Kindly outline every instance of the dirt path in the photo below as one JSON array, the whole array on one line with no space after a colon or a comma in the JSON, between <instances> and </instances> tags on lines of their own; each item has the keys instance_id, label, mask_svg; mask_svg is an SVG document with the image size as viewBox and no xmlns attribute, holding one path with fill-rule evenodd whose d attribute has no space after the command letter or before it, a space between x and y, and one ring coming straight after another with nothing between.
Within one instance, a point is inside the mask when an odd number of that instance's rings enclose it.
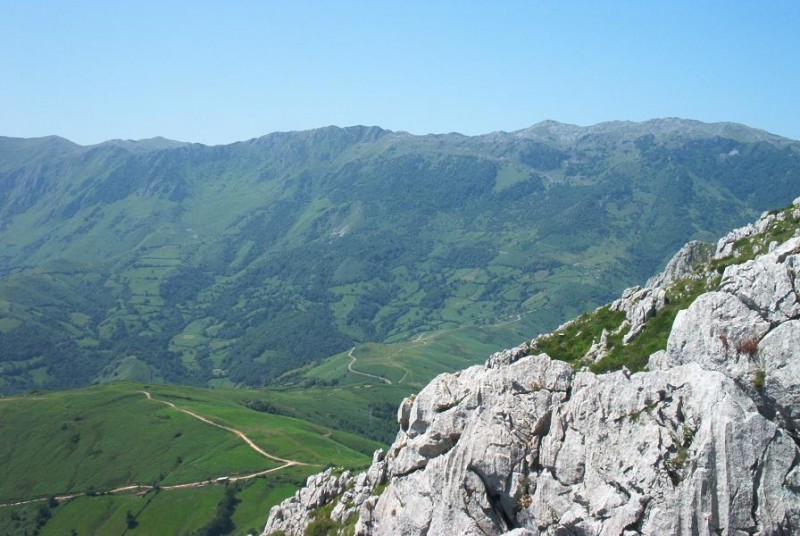
<instances>
[{"instance_id":1,"label":"dirt path","mask_svg":"<svg viewBox=\"0 0 800 536\"><path fill-rule=\"evenodd\" d=\"M153 398L151 394L147 391L138 391L145 395L150 400L164 404L178 411L182 412L210 425L230 432L234 434L247 444L249 447L260 455L266 458L284 463L284 467L299 465L310 465L306 463L282 458L268 453L255 444L250 438L241 431L215 422L190 410L178 406L170 402Z\"/></svg>"},{"instance_id":2,"label":"dirt path","mask_svg":"<svg viewBox=\"0 0 800 536\"><path fill-rule=\"evenodd\" d=\"M27 401L34 400L45 400L47 397L40 396L30 397L32 396L9 397L4 397L0 396L0 402L9 401L16 401L23 400Z\"/></svg>"},{"instance_id":3,"label":"dirt path","mask_svg":"<svg viewBox=\"0 0 800 536\"><path fill-rule=\"evenodd\" d=\"M347 367L350 372L354 374L375 379L380 380L384 382L389 385L393 384L390 380L384 377L363 372L358 371L353 369L353 365L357 360L353 353L356 348L355 346L351 348L348 354L351 360Z\"/></svg>"},{"instance_id":4,"label":"dirt path","mask_svg":"<svg viewBox=\"0 0 800 536\"><path fill-rule=\"evenodd\" d=\"M405 371L405 373L401 379L396 382L401 385L406 379L410 373L410 370L396 361L395 358L403 352L404 348L402 347L388 356L387 360L392 362L401 369Z\"/></svg>"},{"instance_id":5,"label":"dirt path","mask_svg":"<svg viewBox=\"0 0 800 536\"><path fill-rule=\"evenodd\" d=\"M120 494L136 492L147 492L157 488L161 490L178 490L196 488L217 484L223 484L251 479L295 466L304 466L315 465L295 460L281 458L265 451L257 445L245 434L240 430L217 423L208 418L187 409L179 407L173 403L155 398L147 391L139 391L149 400L163 404L212 426L225 430L234 434L261 456L274 461L283 462L280 466L253 473L242 475L225 476L188 483L162 486L135 484L119 487L101 493L104 494ZM49 497L39 497L37 498L10 502L0 503L0 508L17 506L39 502L49 501ZM85 492L71 494L55 495L55 499L60 502L89 495Z\"/></svg>"},{"instance_id":6,"label":"dirt path","mask_svg":"<svg viewBox=\"0 0 800 536\"><path fill-rule=\"evenodd\" d=\"M188 483L164 486L160 486L160 490L177 490L204 487L205 486L247 480L282 470L295 465L300 465L299 461L295 463L290 462L278 467L244 475L232 476L225 476L214 479L210 479ZM136 487L139 490L145 490L154 489L150 486L127 486L129 487L112 490L111 493L129 491L133 491Z\"/></svg>"},{"instance_id":7,"label":"dirt path","mask_svg":"<svg viewBox=\"0 0 800 536\"><path fill-rule=\"evenodd\" d=\"M301 465L309 465L299 462L288 462L278 467L243 475L228 476L187 483L162 486L157 486L137 484L125 486L98 493L104 495L113 495L138 492L148 492L157 489L170 491L197 488L212 485L217 485L247 480L282 470L292 466ZM16 506L41 502L50 501L49 497L40 497L38 498L30 499L5 503L0 503L0 508ZM62 502L89 495L85 492L80 493L59 495L54 496L57 501Z\"/></svg>"},{"instance_id":8,"label":"dirt path","mask_svg":"<svg viewBox=\"0 0 800 536\"><path fill-rule=\"evenodd\" d=\"M464 329L464 326L460 326L443 330L427 333L420 333L415 338L410 340L410 342L420 344L424 346L430 343L437 337L443 334ZM351 360L347 367L351 373L366 377L380 380L390 385L393 383L384 377L354 370L353 365L357 360L353 353L356 348L355 346L347 353ZM524 316L533 312L534 311L524 311L507 320L494 322L495 323L484 326L489 328L502 326L520 322ZM405 372L404 376L396 383L401 384L406 380L410 372L407 368L400 366ZM396 356L402 352L402 348L389 356L386 360L393 360Z\"/></svg>"}]
</instances>

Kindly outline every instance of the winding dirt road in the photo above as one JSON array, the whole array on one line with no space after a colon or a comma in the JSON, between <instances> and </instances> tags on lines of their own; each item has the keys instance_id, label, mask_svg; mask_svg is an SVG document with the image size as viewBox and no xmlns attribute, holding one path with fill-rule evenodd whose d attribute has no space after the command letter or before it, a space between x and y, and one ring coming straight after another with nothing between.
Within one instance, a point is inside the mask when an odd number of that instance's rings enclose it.
<instances>
[{"instance_id":1,"label":"winding dirt road","mask_svg":"<svg viewBox=\"0 0 800 536\"><path fill-rule=\"evenodd\" d=\"M230 432L234 434L247 444L250 448L262 456L266 458L286 464L284 467L299 465L310 465L303 462L281 458L277 456L268 453L255 444L254 442L241 431L237 429L222 425L189 410L178 406L170 402L153 398L151 394L147 391L138 391L145 395L150 400L164 404L176 410L191 416L207 424Z\"/></svg>"},{"instance_id":2,"label":"winding dirt road","mask_svg":"<svg viewBox=\"0 0 800 536\"><path fill-rule=\"evenodd\" d=\"M380 380L384 382L389 385L393 384L390 380L384 377L363 372L358 371L353 369L353 365L357 360L353 353L356 348L355 346L351 348L348 354L351 360L347 367L350 372L354 374L375 379Z\"/></svg>"},{"instance_id":3,"label":"winding dirt road","mask_svg":"<svg viewBox=\"0 0 800 536\"><path fill-rule=\"evenodd\" d=\"M157 488L161 490L176 490L196 488L217 484L247 480L282 470L294 466L310 466L316 464L310 464L296 460L286 459L270 454L257 445L244 433L237 429L223 425L187 409L178 406L171 402L153 398L149 391L139 391L149 400L166 405L177 411L184 413L207 424L233 433L258 454L270 460L281 462L280 466L249 474L241 475L226 476L188 483L162 486L135 484L120 487L103 492L103 494L117 494L137 492L148 492ZM49 497L39 497L31 499L2 503L0 503L0 508L17 506L39 502L49 501ZM55 499L60 502L89 495L85 492L70 494L56 495Z\"/></svg>"}]
</instances>

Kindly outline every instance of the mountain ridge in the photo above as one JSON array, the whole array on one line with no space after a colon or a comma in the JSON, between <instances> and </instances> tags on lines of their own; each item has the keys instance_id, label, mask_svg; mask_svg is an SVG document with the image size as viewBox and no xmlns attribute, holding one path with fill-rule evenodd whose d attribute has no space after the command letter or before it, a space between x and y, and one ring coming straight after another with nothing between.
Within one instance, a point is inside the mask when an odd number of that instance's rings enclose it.
<instances>
[{"instance_id":1,"label":"mountain ridge","mask_svg":"<svg viewBox=\"0 0 800 536\"><path fill-rule=\"evenodd\" d=\"M612 133L621 130L626 132L626 138L631 140L644 135L653 135L662 139L677 135L684 138L717 136L727 137L741 141L793 141L790 139L734 122L718 122L708 123L695 120L672 117L666 118L657 118L644 121L609 121L583 127L549 120L543 121L526 128L510 133L522 136L534 136L546 141L558 135L573 142L584 136ZM542 131L548 134L543 136Z\"/></svg>"},{"instance_id":2,"label":"mountain ridge","mask_svg":"<svg viewBox=\"0 0 800 536\"><path fill-rule=\"evenodd\" d=\"M372 127L326 128L296 133L279 133L223 146L178 145L162 140L81 147L53 137L30 142L0 138L0 341L7 350L0 357L0 393L43 388L73 387L140 370L145 377L211 385L259 385L363 342L394 342L457 326L493 324L521 314L520 331L547 331L589 305L600 305L633 282L642 281L667 261L667 252L692 239L712 239L770 207L790 202L799 179L800 143L788 141L739 141L710 134L670 138L668 144L650 135L618 135L630 126L618 123L565 148L512 134L472 137L457 135L416 136ZM307 332L316 332L326 345L293 343ZM74 368L59 361L83 363Z\"/></svg>"},{"instance_id":3,"label":"mountain ridge","mask_svg":"<svg viewBox=\"0 0 800 536\"><path fill-rule=\"evenodd\" d=\"M641 121L621 120L608 120L585 126L548 119L543 120L521 129L507 131L499 130L481 134L467 135L457 132L443 132L420 134L413 134L406 131L385 129L379 126L358 124L346 126L331 125L309 129L278 131L271 132L245 140L236 140L228 143L214 144L176 140L160 136L138 139L111 139L92 144L83 145L57 135L51 135L27 138L8 136L0 136L0 143L6 140L52 140L65 141L79 148L94 148L107 145L130 147L141 145L153 145L160 149L171 149L185 146L222 147L243 143L251 143L275 136L324 133L334 131L352 132L356 131L384 135L395 135L401 137L428 138L440 138L450 136L466 138L481 138L501 136L540 136L544 142L549 137L539 133L546 132L551 136L559 133L572 141L583 135L605 133L623 129L632 132L631 136L650 134L666 135L678 132L684 134L688 130L695 135L716 135L722 137L738 136L737 141L775 140L798 141L739 123L722 121L709 122L677 117L661 117Z\"/></svg>"}]
</instances>

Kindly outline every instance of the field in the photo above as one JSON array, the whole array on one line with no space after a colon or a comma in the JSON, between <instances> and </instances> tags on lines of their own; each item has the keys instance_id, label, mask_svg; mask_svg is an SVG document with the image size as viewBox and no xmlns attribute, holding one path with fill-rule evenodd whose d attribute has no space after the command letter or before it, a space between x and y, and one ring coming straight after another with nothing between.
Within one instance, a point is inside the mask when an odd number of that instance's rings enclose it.
<instances>
[{"instance_id":1,"label":"field","mask_svg":"<svg viewBox=\"0 0 800 536\"><path fill-rule=\"evenodd\" d=\"M501 325L484 327L468 326L419 335L410 341L390 344L366 343L328 359L306 372L305 377L347 385L366 382L408 386L413 390L418 390L435 376L443 372L452 372L484 361L490 354L507 347L521 343L527 338L516 322ZM372 379L361 374L373 375Z\"/></svg>"},{"instance_id":2,"label":"field","mask_svg":"<svg viewBox=\"0 0 800 536\"><path fill-rule=\"evenodd\" d=\"M0 484L0 534L25 534L40 526L42 534L69 534L73 529L80 534L123 534L127 527L139 534L189 534L219 520L221 506L229 495L234 508L225 510L236 535L263 525L270 507L292 493L305 478L329 464L363 469L379 444L332 428L266 412L263 393L245 390L219 390L126 383L114 383L77 390L0 399L0 466L3 472Z\"/></svg>"}]
</instances>

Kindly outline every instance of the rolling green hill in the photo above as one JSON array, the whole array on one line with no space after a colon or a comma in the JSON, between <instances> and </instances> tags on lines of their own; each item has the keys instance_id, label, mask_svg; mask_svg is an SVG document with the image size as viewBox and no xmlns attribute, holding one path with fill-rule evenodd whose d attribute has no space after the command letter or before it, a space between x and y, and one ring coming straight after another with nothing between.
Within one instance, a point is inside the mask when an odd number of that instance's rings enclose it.
<instances>
[{"instance_id":1,"label":"rolling green hill","mask_svg":"<svg viewBox=\"0 0 800 536\"><path fill-rule=\"evenodd\" d=\"M249 390L213 390L174 386L117 383L78 390L0 400L0 468L0 534L30 534L40 525L41 534L69 534L73 528L80 534L123 534L126 527L136 526L139 534L188 534L209 526L217 517L218 506L228 499L235 507L228 517L237 535L262 525L269 506L290 495L305 478L329 464L354 468L366 466L379 444L329 427L275 414L266 393ZM233 431L238 430L273 459L258 452ZM38 498L44 499L14 506L8 505Z\"/></svg>"},{"instance_id":2,"label":"rolling green hill","mask_svg":"<svg viewBox=\"0 0 800 536\"><path fill-rule=\"evenodd\" d=\"M120 379L216 386L293 384L291 371L308 368L365 343L399 343L425 334L521 318L504 333L501 347L529 337L610 299L626 286L643 281L689 238L709 239L795 197L800 180L800 144L739 125L666 119L639 123L608 123L585 128L546 122L518 132L469 137L456 134L418 136L371 127L327 128L304 132L278 133L231 145L210 147L160 139L81 146L57 137L34 139L0 138L0 394L72 387Z\"/></svg>"}]
</instances>

